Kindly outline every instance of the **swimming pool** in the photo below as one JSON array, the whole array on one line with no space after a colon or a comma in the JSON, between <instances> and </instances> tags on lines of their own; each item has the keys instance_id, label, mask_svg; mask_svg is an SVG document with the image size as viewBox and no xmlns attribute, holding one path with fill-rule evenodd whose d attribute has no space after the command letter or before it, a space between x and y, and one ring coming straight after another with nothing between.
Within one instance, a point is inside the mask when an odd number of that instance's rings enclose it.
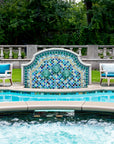
<instances>
[{"instance_id":1,"label":"swimming pool","mask_svg":"<svg viewBox=\"0 0 114 144\"><path fill-rule=\"evenodd\" d=\"M89 91L68 93L48 93L44 92L46 93L40 92L28 92L20 91L4 90L0 90L0 102L11 102L28 101L79 101L96 102L112 102L113 104L114 100L114 91L108 90L110 91L106 90L100 91L101 90L97 91Z\"/></svg>"},{"instance_id":2,"label":"swimming pool","mask_svg":"<svg viewBox=\"0 0 114 144\"><path fill-rule=\"evenodd\" d=\"M65 143L72 144L89 144L94 143L101 144L110 144L114 142L113 140L114 136L114 119L113 114L109 113L104 116L103 117L103 112L94 114L94 112L90 112L91 108L90 108L88 113L84 113L84 111L76 112L75 116L69 115L66 117L59 118L55 117L38 117L33 117L33 112L30 116L28 113L26 114L21 115L20 113L18 116L17 112L14 112L14 116L13 117L11 113L9 116L0 116L0 142L4 144L13 144L17 143L38 144L36 143L46 144L50 143L51 144L61 144ZM85 91L81 92L65 93L56 93L32 92L28 92L13 90L0 90L0 105L5 102L11 103L11 105L6 107L8 111L11 110L11 111L15 109L14 103L17 102L15 105L17 106L17 105L21 100L21 102L25 101L29 107L29 101L33 101L31 107L32 106L33 108L33 102L37 102L41 103L44 101L50 101L55 102L61 101L62 103L65 101L69 103L72 101L74 102L77 101L81 102L83 100L84 101L109 102L110 106L114 101L114 91L110 90ZM9 107L12 105L13 109ZM28 107L26 110L29 111ZM34 111L36 107L36 103L35 106ZM19 110L20 112L20 107Z\"/></svg>"},{"instance_id":3,"label":"swimming pool","mask_svg":"<svg viewBox=\"0 0 114 144\"><path fill-rule=\"evenodd\" d=\"M22 115L21 114L17 115L16 112L14 116L13 117L10 113L10 116L6 116L0 117L0 142L3 144L16 144L14 143L21 144L39 144L37 143L44 144L64 144L62 143L71 144L113 144L114 142L114 119L113 115L104 115L101 113L92 113L88 112L90 113L82 113L84 114L79 113L74 117L70 116L65 118L59 118L59 119L54 117L52 118L35 118L30 115L26 114Z\"/></svg>"}]
</instances>

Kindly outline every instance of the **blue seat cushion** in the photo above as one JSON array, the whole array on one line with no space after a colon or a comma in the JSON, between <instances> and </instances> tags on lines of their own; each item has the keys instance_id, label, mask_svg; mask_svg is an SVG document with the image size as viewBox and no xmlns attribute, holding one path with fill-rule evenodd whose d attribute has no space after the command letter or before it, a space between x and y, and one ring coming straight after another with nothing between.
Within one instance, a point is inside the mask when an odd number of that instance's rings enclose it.
<instances>
[{"instance_id":1,"label":"blue seat cushion","mask_svg":"<svg viewBox=\"0 0 114 144\"><path fill-rule=\"evenodd\" d=\"M5 64L3 65L4 64L0 65L0 74L5 74L6 69L7 70L10 70L10 64Z\"/></svg>"},{"instance_id":2,"label":"blue seat cushion","mask_svg":"<svg viewBox=\"0 0 114 144\"><path fill-rule=\"evenodd\" d=\"M114 77L114 72L108 72L107 77ZM106 77L106 74L104 73L103 72L102 77Z\"/></svg>"}]
</instances>

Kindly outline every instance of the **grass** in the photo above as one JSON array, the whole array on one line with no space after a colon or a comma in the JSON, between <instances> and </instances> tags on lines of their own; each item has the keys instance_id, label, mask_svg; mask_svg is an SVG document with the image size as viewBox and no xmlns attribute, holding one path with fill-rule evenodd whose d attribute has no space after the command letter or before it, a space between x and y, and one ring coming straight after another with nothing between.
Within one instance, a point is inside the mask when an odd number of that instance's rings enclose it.
<instances>
[{"instance_id":1,"label":"grass","mask_svg":"<svg viewBox=\"0 0 114 144\"><path fill-rule=\"evenodd\" d=\"M97 70L92 70L92 82L100 82L100 72Z\"/></svg>"},{"instance_id":2,"label":"grass","mask_svg":"<svg viewBox=\"0 0 114 144\"><path fill-rule=\"evenodd\" d=\"M97 70L93 70L92 73L92 82L97 82L95 83L100 82L100 72ZM107 80L105 79L103 79L103 82L107 82ZM110 82L114 82L114 79L111 79Z\"/></svg>"},{"instance_id":3,"label":"grass","mask_svg":"<svg viewBox=\"0 0 114 144\"><path fill-rule=\"evenodd\" d=\"M13 69L12 76L13 83L14 82L21 82L21 69Z\"/></svg>"},{"instance_id":4,"label":"grass","mask_svg":"<svg viewBox=\"0 0 114 144\"><path fill-rule=\"evenodd\" d=\"M14 82L21 82L21 69L13 69L12 76L13 83ZM6 80L6 82L9 82L9 80ZM1 80L0 80L1 83L3 81Z\"/></svg>"},{"instance_id":5,"label":"grass","mask_svg":"<svg viewBox=\"0 0 114 144\"><path fill-rule=\"evenodd\" d=\"M12 78L13 82L21 82L21 69L13 69ZM92 73L92 82L94 83L97 82L95 83L100 82L100 72L97 70L93 70ZM103 82L107 82L107 80L103 80ZM6 80L6 82L9 82L9 80ZM114 82L114 80L111 80L111 82ZM1 80L0 80L1 83L3 81Z\"/></svg>"}]
</instances>

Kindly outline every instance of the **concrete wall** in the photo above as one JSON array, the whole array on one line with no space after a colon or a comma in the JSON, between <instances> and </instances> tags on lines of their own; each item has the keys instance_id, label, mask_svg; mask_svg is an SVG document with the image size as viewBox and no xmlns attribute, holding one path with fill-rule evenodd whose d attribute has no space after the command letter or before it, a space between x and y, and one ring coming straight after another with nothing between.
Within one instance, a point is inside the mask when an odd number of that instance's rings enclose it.
<instances>
[{"instance_id":1,"label":"concrete wall","mask_svg":"<svg viewBox=\"0 0 114 144\"><path fill-rule=\"evenodd\" d=\"M97 60L93 59L87 59L89 60L85 59L87 60L83 59L81 60L84 61L84 62L92 65L92 70L99 70L99 64L102 63L114 63L114 59L106 59L108 60L100 59Z\"/></svg>"},{"instance_id":2,"label":"concrete wall","mask_svg":"<svg viewBox=\"0 0 114 144\"><path fill-rule=\"evenodd\" d=\"M5 60L0 60L0 63L12 63L13 64L13 68L18 69L16 68L21 68L21 64L25 64L31 61L29 60L31 59L19 59L21 60L17 59L3 59Z\"/></svg>"},{"instance_id":3,"label":"concrete wall","mask_svg":"<svg viewBox=\"0 0 114 144\"><path fill-rule=\"evenodd\" d=\"M92 66L92 70L99 70L99 63L114 63L114 59L109 59L111 60L107 59L108 60L100 59L96 60L92 59L82 59L82 61L88 64L91 64ZM22 60L14 59L3 59L5 60L0 60L0 63L12 63L13 64L13 68L21 68L21 64L25 64L31 61L30 59L20 59Z\"/></svg>"}]
</instances>

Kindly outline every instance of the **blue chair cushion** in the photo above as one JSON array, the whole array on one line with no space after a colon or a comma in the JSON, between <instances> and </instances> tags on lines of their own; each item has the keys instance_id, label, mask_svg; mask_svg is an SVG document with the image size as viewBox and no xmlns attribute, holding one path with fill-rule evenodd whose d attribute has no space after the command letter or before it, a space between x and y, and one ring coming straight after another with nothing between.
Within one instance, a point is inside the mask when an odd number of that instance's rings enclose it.
<instances>
[{"instance_id":1,"label":"blue chair cushion","mask_svg":"<svg viewBox=\"0 0 114 144\"><path fill-rule=\"evenodd\" d=\"M10 64L5 64L3 65L4 64L0 65L0 74L5 74L6 69L7 70L10 70Z\"/></svg>"},{"instance_id":2,"label":"blue chair cushion","mask_svg":"<svg viewBox=\"0 0 114 144\"><path fill-rule=\"evenodd\" d=\"M107 77L114 77L114 72L108 72ZM102 77L106 77L106 74L104 73L103 72Z\"/></svg>"}]
</instances>

